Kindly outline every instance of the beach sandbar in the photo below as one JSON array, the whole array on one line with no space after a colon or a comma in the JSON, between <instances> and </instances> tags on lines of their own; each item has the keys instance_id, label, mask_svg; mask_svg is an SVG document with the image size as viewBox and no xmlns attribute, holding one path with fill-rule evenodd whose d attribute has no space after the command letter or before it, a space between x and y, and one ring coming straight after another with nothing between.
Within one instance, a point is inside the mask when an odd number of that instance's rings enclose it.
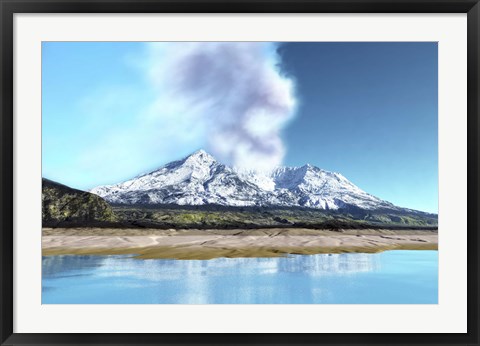
<instances>
[{"instance_id":1,"label":"beach sandbar","mask_svg":"<svg viewBox=\"0 0 480 346\"><path fill-rule=\"evenodd\" d=\"M165 230L147 229L58 228L43 230L42 243L43 256L72 254L77 255L114 255L131 254L143 259L163 258L176 259L210 259L220 257L277 257L292 254L309 254L354 252L373 253L388 250L402 249L417 250L436 250L438 246L438 235L436 231L402 230L340 230L336 231L286 228L277 229L229 230Z\"/></svg>"}]
</instances>

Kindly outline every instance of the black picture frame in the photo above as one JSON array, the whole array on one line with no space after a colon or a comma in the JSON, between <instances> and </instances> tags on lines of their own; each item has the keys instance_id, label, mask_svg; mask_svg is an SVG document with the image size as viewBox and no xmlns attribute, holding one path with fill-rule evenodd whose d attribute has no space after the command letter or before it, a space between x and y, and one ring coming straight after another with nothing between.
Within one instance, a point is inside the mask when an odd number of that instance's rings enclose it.
<instances>
[{"instance_id":1,"label":"black picture frame","mask_svg":"<svg viewBox=\"0 0 480 346\"><path fill-rule=\"evenodd\" d=\"M479 53L480 45L479 27L480 7L479 0L276 0L219 1L215 0L166 0L85 0L81 1L51 0L0 0L1 32L1 103L0 216L1 227L0 282L1 295L0 302L0 341L2 345L181 345L209 344L242 345L275 345L279 344L300 345L306 344L335 345L479 345L479 253L480 247L478 233L479 207L478 203L479 189L479 128L480 67ZM16 13L343 13L467 13L468 71L468 139L468 283L468 332L464 334L411 334L335 334L331 333L285 334L115 334L106 333L76 334L53 333L29 334L13 332L13 230L13 202L15 197L13 191L13 122L13 18Z\"/></svg>"}]
</instances>

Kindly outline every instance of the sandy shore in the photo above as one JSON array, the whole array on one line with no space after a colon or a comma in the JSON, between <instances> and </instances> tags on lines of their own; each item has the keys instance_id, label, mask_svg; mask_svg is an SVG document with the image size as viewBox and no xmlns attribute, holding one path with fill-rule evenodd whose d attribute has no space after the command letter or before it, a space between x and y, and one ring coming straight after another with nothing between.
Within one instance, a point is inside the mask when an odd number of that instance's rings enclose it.
<instances>
[{"instance_id":1,"label":"sandy shore","mask_svg":"<svg viewBox=\"0 0 480 346\"><path fill-rule=\"evenodd\" d=\"M42 250L44 256L66 254L94 254L99 255L122 254L135 254L139 258L209 259L219 257L276 257L291 254L305 254L359 252L371 253L396 249L432 250L438 248L438 235L436 231L414 231L404 230L400 231L382 230L344 230L336 231L301 229L266 229L244 230L178 230L126 229L75 228L77 229L43 229Z\"/></svg>"}]
</instances>

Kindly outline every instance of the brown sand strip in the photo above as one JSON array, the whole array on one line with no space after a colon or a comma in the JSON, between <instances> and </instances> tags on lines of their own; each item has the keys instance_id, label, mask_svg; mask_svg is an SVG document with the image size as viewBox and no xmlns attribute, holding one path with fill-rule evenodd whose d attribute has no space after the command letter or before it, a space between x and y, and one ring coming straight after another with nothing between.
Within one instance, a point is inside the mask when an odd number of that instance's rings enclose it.
<instances>
[{"instance_id":1,"label":"brown sand strip","mask_svg":"<svg viewBox=\"0 0 480 346\"><path fill-rule=\"evenodd\" d=\"M81 254L103 255L122 254L133 254L140 258L207 259L222 257L277 257L289 254L309 254L354 252L373 253L392 249L433 250L438 249L438 236L436 232L428 231L353 230L335 231L293 229L249 230L144 230L98 229L44 229L42 240L42 255Z\"/></svg>"}]
</instances>

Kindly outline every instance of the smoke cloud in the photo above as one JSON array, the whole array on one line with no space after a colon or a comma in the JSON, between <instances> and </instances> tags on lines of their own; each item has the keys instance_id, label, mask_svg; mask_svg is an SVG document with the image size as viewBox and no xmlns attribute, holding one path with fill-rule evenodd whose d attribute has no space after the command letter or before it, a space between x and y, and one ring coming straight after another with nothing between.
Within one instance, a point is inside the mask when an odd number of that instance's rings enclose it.
<instances>
[{"instance_id":1,"label":"smoke cloud","mask_svg":"<svg viewBox=\"0 0 480 346\"><path fill-rule=\"evenodd\" d=\"M177 123L175 128L184 131L177 136L188 136L192 133L205 135L206 149L223 162L243 169L268 170L281 164L285 154L285 146L282 140L281 131L294 116L296 103L294 92L294 83L292 79L282 75L279 65L280 57L277 52L278 44L273 43L241 42L177 42L173 43L153 43L149 45L148 76L154 85L157 95L155 104L149 113L151 117L166 116Z\"/></svg>"}]
</instances>

